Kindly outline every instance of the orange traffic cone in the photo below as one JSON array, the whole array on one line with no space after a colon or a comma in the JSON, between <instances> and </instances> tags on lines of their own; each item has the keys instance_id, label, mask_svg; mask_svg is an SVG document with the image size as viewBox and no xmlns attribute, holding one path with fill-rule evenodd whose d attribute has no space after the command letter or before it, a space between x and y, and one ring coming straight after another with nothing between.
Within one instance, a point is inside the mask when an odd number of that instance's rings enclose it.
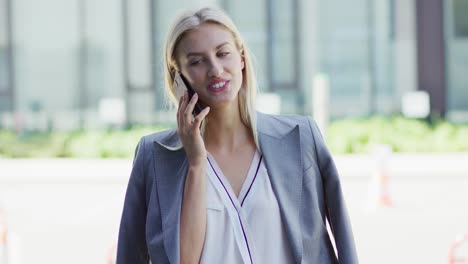
<instances>
[{"instance_id":1,"label":"orange traffic cone","mask_svg":"<svg viewBox=\"0 0 468 264\"><path fill-rule=\"evenodd\" d=\"M467 258L459 257L456 256L455 257L457 248L458 248L464 243L468 242L468 233L467 233L463 235L458 235L454 241L452 243L449 250L449 257L448 262L449 264L464 263L468 263L468 259Z\"/></svg>"},{"instance_id":2,"label":"orange traffic cone","mask_svg":"<svg viewBox=\"0 0 468 264\"><path fill-rule=\"evenodd\" d=\"M373 151L374 161L374 169L372 170L371 179L369 186L367 204L367 209L385 208L389 208L394 206L393 202L391 198L390 189L390 175L388 167L388 163L391 156L392 151L390 146L386 145L377 145Z\"/></svg>"},{"instance_id":3,"label":"orange traffic cone","mask_svg":"<svg viewBox=\"0 0 468 264\"><path fill-rule=\"evenodd\" d=\"M117 244L114 242L109 248L107 253L106 264L115 264L116 262L117 248Z\"/></svg>"},{"instance_id":4,"label":"orange traffic cone","mask_svg":"<svg viewBox=\"0 0 468 264\"><path fill-rule=\"evenodd\" d=\"M380 191L377 200L378 198L378 205L381 207L393 207L393 203L391 197L390 198L389 181L389 175L387 170L382 170L378 175Z\"/></svg>"},{"instance_id":5,"label":"orange traffic cone","mask_svg":"<svg viewBox=\"0 0 468 264\"><path fill-rule=\"evenodd\" d=\"M7 232L6 219L6 215L5 211L1 208L0 209L0 264L7 264L7 256Z\"/></svg>"}]
</instances>

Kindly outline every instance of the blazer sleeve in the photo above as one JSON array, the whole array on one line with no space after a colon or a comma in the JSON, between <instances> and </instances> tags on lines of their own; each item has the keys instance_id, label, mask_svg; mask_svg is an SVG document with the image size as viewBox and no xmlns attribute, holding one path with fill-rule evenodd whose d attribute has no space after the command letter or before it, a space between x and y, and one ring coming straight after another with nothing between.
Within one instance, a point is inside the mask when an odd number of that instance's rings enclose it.
<instances>
[{"instance_id":1,"label":"blazer sleeve","mask_svg":"<svg viewBox=\"0 0 468 264\"><path fill-rule=\"evenodd\" d=\"M338 173L333 160L328 150L318 127L314 121L309 118L309 123L315 145L316 156L323 183L327 217L335 240L339 263L344 264L353 264L358 263L358 259L350 221L344 199Z\"/></svg>"},{"instance_id":2,"label":"blazer sleeve","mask_svg":"<svg viewBox=\"0 0 468 264\"><path fill-rule=\"evenodd\" d=\"M146 243L145 234L146 217L147 213L146 192L146 181L144 161L145 155L145 138L143 137L136 147L132 170L130 176L126 193L120 225L118 240L116 264L131 264L149 263L149 256Z\"/></svg>"}]
</instances>

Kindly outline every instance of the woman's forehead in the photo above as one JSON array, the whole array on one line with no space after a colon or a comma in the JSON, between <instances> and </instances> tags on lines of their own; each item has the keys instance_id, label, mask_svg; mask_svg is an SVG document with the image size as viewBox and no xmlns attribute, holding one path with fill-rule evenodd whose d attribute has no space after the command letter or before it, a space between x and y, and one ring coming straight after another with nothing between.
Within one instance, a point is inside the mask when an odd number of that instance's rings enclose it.
<instances>
[{"instance_id":1,"label":"woman's forehead","mask_svg":"<svg viewBox=\"0 0 468 264\"><path fill-rule=\"evenodd\" d=\"M231 45L235 45L234 38L231 32L224 27L223 26L211 23L204 23L198 28L194 30L187 32L181 39L177 46L178 46L176 52L181 55L187 55L191 53L202 53L207 52L221 48L222 46Z\"/></svg>"}]
</instances>

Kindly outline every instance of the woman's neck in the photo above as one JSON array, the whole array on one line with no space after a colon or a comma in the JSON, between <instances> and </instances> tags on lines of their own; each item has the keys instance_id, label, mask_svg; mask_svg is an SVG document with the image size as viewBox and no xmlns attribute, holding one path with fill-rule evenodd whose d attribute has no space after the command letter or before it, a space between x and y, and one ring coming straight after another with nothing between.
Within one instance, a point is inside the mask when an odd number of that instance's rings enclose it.
<instances>
[{"instance_id":1,"label":"woman's neck","mask_svg":"<svg viewBox=\"0 0 468 264\"><path fill-rule=\"evenodd\" d=\"M240 147L245 146L245 144L254 144L253 138L250 130L242 121L238 107L230 107L232 108L218 109L212 109L207 120L207 124L205 128L204 138L206 147L209 151L235 152Z\"/></svg>"}]
</instances>

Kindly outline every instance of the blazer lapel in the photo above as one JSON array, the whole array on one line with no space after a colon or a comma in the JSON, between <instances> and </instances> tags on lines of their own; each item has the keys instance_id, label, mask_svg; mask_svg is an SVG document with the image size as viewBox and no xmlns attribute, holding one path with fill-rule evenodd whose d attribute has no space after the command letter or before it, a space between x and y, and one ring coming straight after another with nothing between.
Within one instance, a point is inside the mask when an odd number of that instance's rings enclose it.
<instances>
[{"instance_id":1,"label":"blazer lapel","mask_svg":"<svg viewBox=\"0 0 468 264\"><path fill-rule=\"evenodd\" d=\"M184 188L184 184L188 168L187 159L179 140L176 132L170 137L168 142L155 142L155 167L156 183L162 220L162 230L164 242L164 246L170 263L179 263L179 255L180 217L180 213L182 201L182 195Z\"/></svg>"},{"instance_id":2,"label":"blazer lapel","mask_svg":"<svg viewBox=\"0 0 468 264\"><path fill-rule=\"evenodd\" d=\"M266 166L271 180L273 189L277 197L280 209L284 227L288 236L293 256L294 256L296 263L301 263L302 257L302 236L300 220L303 175L302 164L302 152L300 144L300 138L299 127L296 126L286 132L279 132L277 127L268 127L274 125L263 120L267 118L259 115L258 132L260 147L264 157Z\"/></svg>"}]
</instances>

